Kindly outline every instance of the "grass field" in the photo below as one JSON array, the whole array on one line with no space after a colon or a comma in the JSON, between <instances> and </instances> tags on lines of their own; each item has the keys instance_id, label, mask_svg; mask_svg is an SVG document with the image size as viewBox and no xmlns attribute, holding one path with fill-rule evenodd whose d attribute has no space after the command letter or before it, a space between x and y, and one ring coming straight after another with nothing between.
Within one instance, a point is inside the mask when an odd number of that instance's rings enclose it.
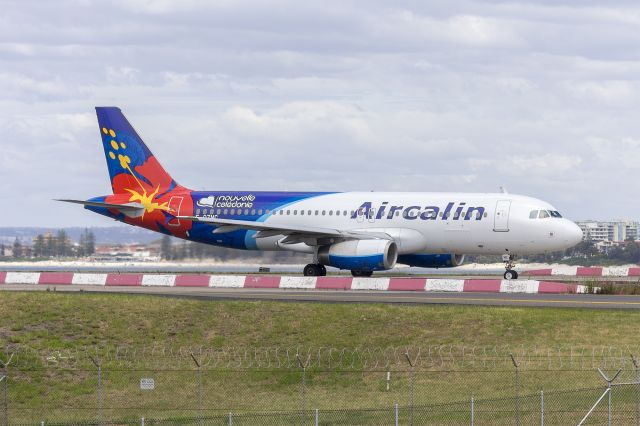
<instances>
[{"instance_id":1,"label":"grass field","mask_svg":"<svg viewBox=\"0 0 640 426\"><path fill-rule=\"evenodd\" d=\"M143 346L160 342L168 346L201 345L214 347L231 346L331 346L336 347L426 345L433 344L500 345L516 345L552 347L563 345L593 346L597 345L620 346L636 344L640 311L423 305L337 304L274 302L208 301L134 295L26 292L0 292L0 347L23 344L40 350L90 345L119 346Z\"/></svg>"},{"instance_id":2,"label":"grass field","mask_svg":"<svg viewBox=\"0 0 640 426\"><path fill-rule=\"evenodd\" d=\"M105 294L68 294L49 292L0 292L0 348L29 347L42 351L98 345L102 347L187 346L224 347L374 347L443 345L552 347L567 346L635 346L637 341L637 326L640 316L637 311L423 305L346 304L208 301L148 296ZM514 396L514 370L489 371L480 367L475 371L417 371L413 379L410 371L393 371L390 390L386 391L386 371L325 371L317 369L306 372L304 389L300 371L224 370L204 371L200 378L194 370L106 370L101 374L104 415L149 418L188 415L200 405L215 412L264 410L341 409L393 407L396 402L406 407L412 399L416 405L439 404L485 398L504 398ZM70 370L48 368L35 371L12 371L9 393L12 417L29 422L50 419L95 418L97 375L92 369ZM533 394L543 389L548 392L599 386L604 383L594 371L522 371L519 377L520 394ZM597 390L578 400L579 393L566 393L555 401L559 411L573 409L580 414L596 399ZM154 377L157 389L150 393L138 389L141 377ZM360 413L339 424L371 423Z\"/></svg>"}]
</instances>

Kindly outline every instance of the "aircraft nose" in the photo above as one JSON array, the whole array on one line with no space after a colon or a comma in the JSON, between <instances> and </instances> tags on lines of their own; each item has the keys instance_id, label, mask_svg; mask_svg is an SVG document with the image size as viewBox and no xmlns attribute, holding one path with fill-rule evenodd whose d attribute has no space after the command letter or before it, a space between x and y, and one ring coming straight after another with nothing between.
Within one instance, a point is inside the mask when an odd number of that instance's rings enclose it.
<instances>
[{"instance_id":1,"label":"aircraft nose","mask_svg":"<svg viewBox=\"0 0 640 426\"><path fill-rule=\"evenodd\" d=\"M565 227L565 233L567 242L569 243L571 247L575 246L582 241L583 237L583 233L580 227L571 221L567 220Z\"/></svg>"}]
</instances>

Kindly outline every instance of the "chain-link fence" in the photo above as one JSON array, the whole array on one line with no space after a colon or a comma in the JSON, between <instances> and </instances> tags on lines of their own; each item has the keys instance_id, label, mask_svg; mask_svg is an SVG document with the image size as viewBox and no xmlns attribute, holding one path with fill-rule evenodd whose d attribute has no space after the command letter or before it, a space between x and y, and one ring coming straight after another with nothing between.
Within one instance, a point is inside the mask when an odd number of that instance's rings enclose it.
<instances>
[{"instance_id":1,"label":"chain-link fence","mask_svg":"<svg viewBox=\"0 0 640 426\"><path fill-rule=\"evenodd\" d=\"M201 352L193 351L165 358L162 368L157 358L148 354L146 359L128 357L125 363L95 351L70 362L52 362L52 354L18 350L10 362L3 356L0 367L0 425L39 424L70 424L263 425L398 425L429 424L442 425L495 424L524 425L611 424L640 425L640 372L633 357L600 357L601 373L586 360L572 359L572 366L565 360L520 358L514 354L492 355L490 359L473 354L453 365L426 363L416 348L399 352L398 362L377 363L377 368L364 368L354 361L328 367L328 360L314 361L307 350L293 355L291 364L276 366L242 365L247 359L234 365L213 365L200 358ZM56 359L65 359L56 351Z\"/></svg>"}]
</instances>

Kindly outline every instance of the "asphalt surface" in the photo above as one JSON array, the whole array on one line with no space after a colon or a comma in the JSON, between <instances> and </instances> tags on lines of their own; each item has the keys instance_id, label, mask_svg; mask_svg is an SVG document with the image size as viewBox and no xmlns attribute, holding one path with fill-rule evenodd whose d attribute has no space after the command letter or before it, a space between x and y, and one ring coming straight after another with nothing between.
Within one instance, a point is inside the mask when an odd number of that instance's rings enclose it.
<instances>
[{"instance_id":1,"label":"asphalt surface","mask_svg":"<svg viewBox=\"0 0 640 426\"><path fill-rule=\"evenodd\" d=\"M433 304L544 307L584 308L591 309L640 309L640 295L599 295L577 294L470 293L371 291L292 290L272 289L227 289L184 287L104 287L88 286L18 285L0 285L0 290L11 291L51 291L77 293L102 293L143 294L216 300L265 300L301 302L347 303Z\"/></svg>"}]
</instances>

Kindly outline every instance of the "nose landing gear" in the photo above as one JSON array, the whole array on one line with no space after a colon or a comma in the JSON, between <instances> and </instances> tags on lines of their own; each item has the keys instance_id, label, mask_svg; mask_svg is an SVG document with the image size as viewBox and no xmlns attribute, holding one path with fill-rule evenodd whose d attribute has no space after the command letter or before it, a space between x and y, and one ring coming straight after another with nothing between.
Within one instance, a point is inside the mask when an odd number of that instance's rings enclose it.
<instances>
[{"instance_id":1,"label":"nose landing gear","mask_svg":"<svg viewBox=\"0 0 640 426\"><path fill-rule=\"evenodd\" d=\"M515 266L515 255L507 254L502 255L502 259L505 264L505 268L506 270L503 276L506 280L518 279L518 273L514 270Z\"/></svg>"}]
</instances>

